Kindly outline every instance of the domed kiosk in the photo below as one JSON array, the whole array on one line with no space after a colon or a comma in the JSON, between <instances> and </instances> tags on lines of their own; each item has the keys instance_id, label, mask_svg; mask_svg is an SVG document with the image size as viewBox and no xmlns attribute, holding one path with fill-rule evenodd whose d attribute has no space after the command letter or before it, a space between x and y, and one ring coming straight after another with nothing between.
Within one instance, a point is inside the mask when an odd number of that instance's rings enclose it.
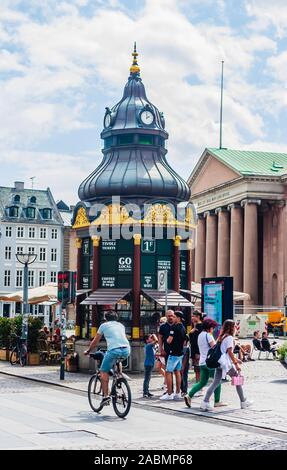
<instances>
[{"instance_id":1,"label":"domed kiosk","mask_svg":"<svg viewBox=\"0 0 287 470\"><path fill-rule=\"evenodd\" d=\"M127 334L132 342L131 369L140 369L142 350L141 340L145 334L156 331L158 322L166 306L190 310L189 293L191 289L191 248L195 225L195 216L187 183L171 168L166 159L167 150L165 143L168 138L163 114L148 100L137 61L138 54L135 46L130 74L121 100L111 108L107 107L104 117L104 128L101 134L104 143L102 163L80 184L78 193L80 201L75 207L72 225L77 234L77 289L76 336L89 338L95 335L105 310L115 308L119 314L119 318L125 325ZM163 276L167 278L167 293L162 291L161 280Z\"/></svg>"}]
</instances>

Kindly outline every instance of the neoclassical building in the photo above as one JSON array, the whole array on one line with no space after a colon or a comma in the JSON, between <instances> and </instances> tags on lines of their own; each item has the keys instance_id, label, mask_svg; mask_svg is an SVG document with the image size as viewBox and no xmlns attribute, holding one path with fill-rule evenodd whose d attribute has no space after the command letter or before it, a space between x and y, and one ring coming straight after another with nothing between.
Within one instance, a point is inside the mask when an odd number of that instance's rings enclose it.
<instances>
[{"instance_id":1,"label":"neoclassical building","mask_svg":"<svg viewBox=\"0 0 287 470\"><path fill-rule=\"evenodd\" d=\"M256 305L283 306L287 290L287 210L286 206L287 184L287 154L266 152L242 151L227 149L206 148L188 179L193 201L197 208L198 218L197 236L194 251L194 278L198 283L202 277L217 276L234 276L234 290L247 292L251 297L250 303Z\"/></svg>"},{"instance_id":2,"label":"neoclassical building","mask_svg":"<svg viewBox=\"0 0 287 470\"><path fill-rule=\"evenodd\" d=\"M168 281L168 306L189 309L191 305L188 292L191 288L191 241L195 227L193 206L189 203L190 190L187 184L170 166L167 160L165 120L163 114L147 97L137 61L137 53L134 49L133 61L122 99L111 109L107 107L104 117L104 128L101 134L104 143L102 163L80 184L78 193L80 201L74 209L73 226L77 235L77 267L78 291L76 336L88 338L96 333L103 312L111 307L117 309L131 341L138 341L155 326L165 307L165 293L160 291L160 275L165 271Z\"/></svg>"}]
</instances>

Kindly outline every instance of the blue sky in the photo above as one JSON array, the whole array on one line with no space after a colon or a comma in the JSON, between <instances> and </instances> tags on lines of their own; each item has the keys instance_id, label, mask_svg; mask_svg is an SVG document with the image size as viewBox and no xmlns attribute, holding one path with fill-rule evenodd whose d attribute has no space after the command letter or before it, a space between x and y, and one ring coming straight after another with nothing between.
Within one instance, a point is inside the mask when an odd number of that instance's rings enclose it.
<instances>
[{"instance_id":1,"label":"blue sky","mask_svg":"<svg viewBox=\"0 0 287 470\"><path fill-rule=\"evenodd\" d=\"M282 0L140 0L0 0L0 185L12 185L15 180L24 180L29 187L31 176L35 176L35 187L41 188L51 187L56 199L63 199L70 203L77 202L77 189L80 183L101 161L101 146L100 135L105 107L114 105L120 98L129 72L133 42L137 40L141 73L149 99L164 113L169 134L168 159L181 175L187 178L204 148L218 146L219 122L219 88L221 60L225 61L224 121L223 144L228 148L287 151L286 119L287 49L287 2Z\"/></svg>"}]
</instances>

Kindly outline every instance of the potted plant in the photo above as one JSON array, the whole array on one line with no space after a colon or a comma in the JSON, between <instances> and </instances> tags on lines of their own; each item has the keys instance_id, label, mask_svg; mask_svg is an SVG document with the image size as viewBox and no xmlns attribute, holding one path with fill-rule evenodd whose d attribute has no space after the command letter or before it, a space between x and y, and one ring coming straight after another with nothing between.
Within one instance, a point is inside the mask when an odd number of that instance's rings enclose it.
<instances>
[{"instance_id":1,"label":"potted plant","mask_svg":"<svg viewBox=\"0 0 287 470\"><path fill-rule=\"evenodd\" d=\"M42 320L36 317L29 317L28 324L28 339L27 343L28 349L28 364L31 365L38 365L40 364L39 341L40 335L40 331L43 326L43 324Z\"/></svg>"},{"instance_id":2,"label":"potted plant","mask_svg":"<svg viewBox=\"0 0 287 470\"><path fill-rule=\"evenodd\" d=\"M0 360L9 360L9 350L10 342L11 326L11 322L10 318L0 317Z\"/></svg>"},{"instance_id":3,"label":"potted plant","mask_svg":"<svg viewBox=\"0 0 287 470\"><path fill-rule=\"evenodd\" d=\"M68 353L65 359L66 371L71 372L77 372L78 370L78 353L74 352L74 353Z\"/></svg>"},{"instance_id":4,"label":"potted plant","mask_svg":"<svg viewBox=\"0 0 287 470\"><path fill-rule=\"evenodd\" d=\"M287 366L287 343L284 344L278 348L278 353L280 361L285 363Z\"/></svg>"}]
</instances>

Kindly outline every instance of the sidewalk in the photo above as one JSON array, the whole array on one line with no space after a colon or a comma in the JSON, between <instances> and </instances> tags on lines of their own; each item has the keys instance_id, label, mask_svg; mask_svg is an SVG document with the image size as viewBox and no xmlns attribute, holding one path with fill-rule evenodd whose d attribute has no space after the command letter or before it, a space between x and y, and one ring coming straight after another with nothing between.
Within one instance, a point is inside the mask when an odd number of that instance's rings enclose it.
<instances>
[{"instance_id":1,"label":"sidewalk","mask_svg":"<svg viewBox=\"0 0 287 470\"><path fill-rule=\"evenodd\" d=\"M243 410L239 409L239 401L234 387L229 383L222 383L222 401L229 403L228 407L220 408L210 413L200 411L199 406L203 397L192 399L192 409L186 408L183 400L178 402L162 402L159 398L162 393L161 387L162 379L157 373L153 374L151 382L151 391L155 396L150 399L142 399L142 390L143 376L130 374L130 382L134 403L154 407L158 409L169 410L207 417L214 419L257 426L287 433L287 395L286 391L287 379L287 369L278 361L262 359L243 364L243 372L246 382L244 387L247 397L255 402L251 409ZM0 361L0 373L1 373L80 391L86 392L90 374L65 372L65 381L59 381L59 366L37 366L29 367L11 366L10 363Z\"/></svg>"}]
</instances>

